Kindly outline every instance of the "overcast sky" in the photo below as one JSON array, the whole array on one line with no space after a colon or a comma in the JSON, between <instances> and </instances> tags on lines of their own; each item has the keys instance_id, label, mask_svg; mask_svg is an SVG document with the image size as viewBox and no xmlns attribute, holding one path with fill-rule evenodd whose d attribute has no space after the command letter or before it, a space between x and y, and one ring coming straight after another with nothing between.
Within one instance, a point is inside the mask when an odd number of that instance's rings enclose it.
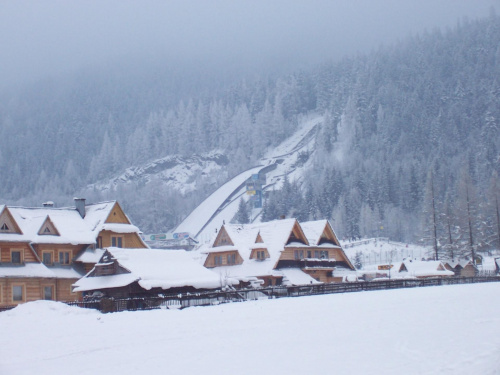
<instances>
[{"instance_id":1,"label":"overcast sky","mask_svg":"<svg viewBox=\"0 0 500 375\"><path fill-rule=\"evenodd\" d=\"M0 0L0 87L41 77L66 73L89 65L114 64L124 60L158 59L167 56L175 57L177 61L214 62L222 67L244 65L249 68L262 69L271 64L299 65L338 58L358 51L363 52L409 35L438 27L453 26L464 16L470 19L487 16L492 6L499 12L500 0L253 0L244 1L230 0L136 1L118 0L114 1L22 0Z\"/></svg>"}]
</instances>

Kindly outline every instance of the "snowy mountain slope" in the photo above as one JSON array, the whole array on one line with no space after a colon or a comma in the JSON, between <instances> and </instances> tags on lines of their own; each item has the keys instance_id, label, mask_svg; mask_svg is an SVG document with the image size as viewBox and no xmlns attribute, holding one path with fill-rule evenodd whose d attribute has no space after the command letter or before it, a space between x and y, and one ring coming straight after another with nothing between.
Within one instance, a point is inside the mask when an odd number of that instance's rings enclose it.
<instances>
[{"instance_id":1,"label":"snowy mountain slope","mask_svg":"<svg viewBox=\"0 0 500 375\"><path fill-rule=\"evenodd\" d=\"M284 175L288 174L289 181L300 180L309 164L310 156L313 152L316 133L323 119L323 116L316 116L304 121L296 132L277 147L269 151L261 161L261 166L246 171L226 183L204 201L176 228L175 232L189 232L202 242L208 242L224 222L229 222L234 216L237 211L240 198L247 200L245 181L253 174L266 173L266 184L262 189L267 190L281 187ZM259 208L252 211L252 217L256 217L260 212Z\"/></svg>"},{"instance_id":2,"label":"snowy mountain slope","mask_svg":"<svg viewBox=\"0 0 500 375\"><path fill-rule=\"evenodd\" d=\"M109 190L114 191L120 185L125 185L133 183L147 184L153 180L158 180L169 187L177 190L184 194L192 191L196 189L196 178L213 176L221 171L229 162L226 156L219 151L214 151L205 155L193 155L189 157L184 157L177 155L168 156L154 161L142 166L136 166L128 168L120 175L110 180L94 184L87 187L88 190L104 191Z\"/></svg>"}]
</instances>

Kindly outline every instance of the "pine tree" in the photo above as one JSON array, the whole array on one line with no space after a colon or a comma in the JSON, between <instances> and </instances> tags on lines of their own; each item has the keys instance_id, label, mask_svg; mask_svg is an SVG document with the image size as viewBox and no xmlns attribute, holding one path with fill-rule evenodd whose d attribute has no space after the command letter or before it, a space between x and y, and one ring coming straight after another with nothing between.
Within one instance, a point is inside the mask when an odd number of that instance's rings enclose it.
<instances>
[{"instance_id":1,"label":"pine tree","mask_svg":"<svg viewBox=\"0 0 500 375\"><path fill-rule=\"evenodd\" d=\"M427 176L427 181L425 190L423 216L424 214L424 227L425 241L431 245L433 250L435 260L439 260L440 249L438 243L438 220L439 218L437 197L435 189L435 185L433 173L431 168Z\"/></svg>"},{"instance_id":2,"label":"pine tree","mask_svg":"<svg viewBox=\"0 0 500 375\"><path fill-rule=\"evenodd\" d=\"M234 223L242 224L246 224L250 222L249 211L248 213L247 204L242 197L239 202L238 210L233 218L231 222Z\"/></svg>"}]
</instances>

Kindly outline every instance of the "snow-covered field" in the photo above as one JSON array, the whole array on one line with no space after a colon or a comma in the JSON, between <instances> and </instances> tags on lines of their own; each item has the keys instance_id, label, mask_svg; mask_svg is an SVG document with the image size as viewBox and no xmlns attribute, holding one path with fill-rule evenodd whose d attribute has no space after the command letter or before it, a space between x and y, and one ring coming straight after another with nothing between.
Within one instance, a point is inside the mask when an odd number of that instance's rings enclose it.
<instances>
[{"instance_id":1,"label":"snow-covered field","mask_svg":"<svg viewBox=\"0 0 500 375\"><path fill-rule=\"evenodd\" d=\"M94 311L75 308L52 302L33 302L0 314L0 375L41 374L202 374L393 374L500 374L500 283L423 288L269 300L176 310L162 310L143 312L123 312L104 315Z\"/></svg>"}]
</instances>

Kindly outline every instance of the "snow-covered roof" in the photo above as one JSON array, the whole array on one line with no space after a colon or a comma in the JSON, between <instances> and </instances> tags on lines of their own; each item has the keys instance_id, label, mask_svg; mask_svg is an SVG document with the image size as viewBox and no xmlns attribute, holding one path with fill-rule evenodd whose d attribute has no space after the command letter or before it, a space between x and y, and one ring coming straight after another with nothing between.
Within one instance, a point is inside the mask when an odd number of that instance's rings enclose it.
<instances>
[{"instance_id":1,"label":"snow-covered roof","mask_svg":"<svg viewBox=\"0 0 500 375\"><path fill-rule=\"evenodd\" d=\"M43 243L60 244L71 244L75 245L84 244L90 244L95 242L95 237L88 225L84 222L76 209L52 208L37 208L9 207L9 210L23 234L18 234L6 233L0 234L0 241L27 242L45 244ZM58 235L50 234L39 234L41 227L48 219L53 224L57 231Z\"/></svg>"},{"instance_id":2,"label":"snow-covered roof","mask_svg":"<svg viewBox=\"0 0 500 375\"><path fill-rule=\"evenodd\" d=\"M416 277L433 276L454 276L454 272L447 270L444 266L441 261L417 261L405 261L404 264L408 271L408 274Z\"/></svg>"},{"instance_id":3,"label":"snow-covered roof","mask_svg":"<svg viewBox=\"0 0 500 375\"><path fill-rule=\"evenodd\" d=\"M81 273L71 267L48 267L42 263L29 262L21 266L0 266L0 277L33 278L62 278L77 279L82 277Z\"/></svg>"},{"instance_id":4,"label":"snow-covered roof","mask_svg":"<svg viewBox=\"0 0 500 375\"><path fill-rule=\"evenodd\" d=\"M305 234L310 245L317 245L319 242L325 228L327 224L327 220L316 220L318 221L301 222L300 224Z\"/></svg>"},{"instance_id":5,"label":"snow-covered roof","mask_svg":"<svg viewBox=\"0 0 500 375\"><path fill-rule=\"evenodd\" d=\"M268 222L252 224L227 224L223 226L233 242L235 246L226 246L214 247L201 251L206 254L212 252L227 251L237 249L240 255L243 259L243 264L230 266L217 267L213 271L232 277L240 279L250 276L269 276L267 275L282 276L274 268L284 248L296 221L295 219L287 219ZM257 259L250 259L252 249L256 248L256 244L258 248L266 248L270 257L263 260ZM255 244L255 242L259 233L265 243Z\"/></svg>"},{"instance_id":6,"label":"snow-covered roof","mask_svg":"<svg viewBox=\"0 0 500 375\"><path fill-rule=\"evenodd\" d=\"M211 289L221 287L221 282L219 276L194 261L185 250L130 249L108 248L107 250L118 263L131 273L107 276L89 276L91 272L74 284L76 292L125 286L137 280L141 287L147 290L154 288L170 289L168 288L191 286L198 289L203 288Z\"/></svg>"},{"instance_id":7,"label":"snow-covered roof","mask_svg":"<svg viewBox=\"0 0 500 375\"><path fill-rule=\"evenodd\" d=\"M391 262L392 267L390 270L378 269L378 265L372 265L364 267L361 273L379 273L384 274L384 273L392 278L407 278L421 277L444 276L454 276L454 272L447 270L441 261L430 261L408 260L403 262ZM403 265L404 265L402 272L400 271Z\"/></svg>"},{"instance_id":8,"label":"snow-covered roof","mask_svg":"<svg viewBox=\"0 0 500 375\"><path fill-rule=\"evenodd\" d=\"M321 283L306 273L296 268L290 268L288 269L284 269L280 270L283 276L283 285L287 286L294 285L304 285L317 284L321 284Z\"/></svg>"},{"instance_id":9,"label":"snow-covered roof","mask_svg":"<svg viewBox=\"0 0 500 375\"><path fill-rule=\"evenodd\" d=\"M0 266L0 277L16 277L29 278L33 277L42 278L54 278L56 275L43 264L39 263L27 263L22 266Z\"/></svg>"},{"instance_id":10,"label":"snow-covered roof","mask_svg":"<svg viewBox=\"0 0 500 375\"><path fill-rule=\"evenodd\" d=\"M89 246L79 255L75 258L75 261L85 263L97 263L101 258L104 253L103 249L94 248L91 246Z\"/></svg>"},{"instance_id":11,"label":"snow-covered roof","mask_svg":"<svg viewBox=\"0 0 500 375\"><path fill-rule=\"evenodd\" d=\"M468 265L472 265L472 263L470 260L462 259L460 260L451 260L443 261L443 264L448 264L451 268L455 268L458 266L462 267L463 268Z\"/></svg>"},{"instance_id":12,"label":"snow-covered roof","mask_svg":"<svg viewBox=\"0 0 500 375\"><path fill-rule=\"evenodd\" d=\"M107 230L119 233L138 233L139 229L134 225L127 223L105 223L117 201L110 201L85 206L85 216L83 219L75 207L58 208L50 207L38 207L34 208L18 207L7 207L16 223L23 234L7 233L0 233L0 241L19 242L26 242L38 244L68 244L77 245L94 244L98 235L103 230ZM46 221L53 225L57 233L49 234L40 234L40 230ZM5 209L6 205L0 205L0 213Z\"/></svg>"}]
</instances>

